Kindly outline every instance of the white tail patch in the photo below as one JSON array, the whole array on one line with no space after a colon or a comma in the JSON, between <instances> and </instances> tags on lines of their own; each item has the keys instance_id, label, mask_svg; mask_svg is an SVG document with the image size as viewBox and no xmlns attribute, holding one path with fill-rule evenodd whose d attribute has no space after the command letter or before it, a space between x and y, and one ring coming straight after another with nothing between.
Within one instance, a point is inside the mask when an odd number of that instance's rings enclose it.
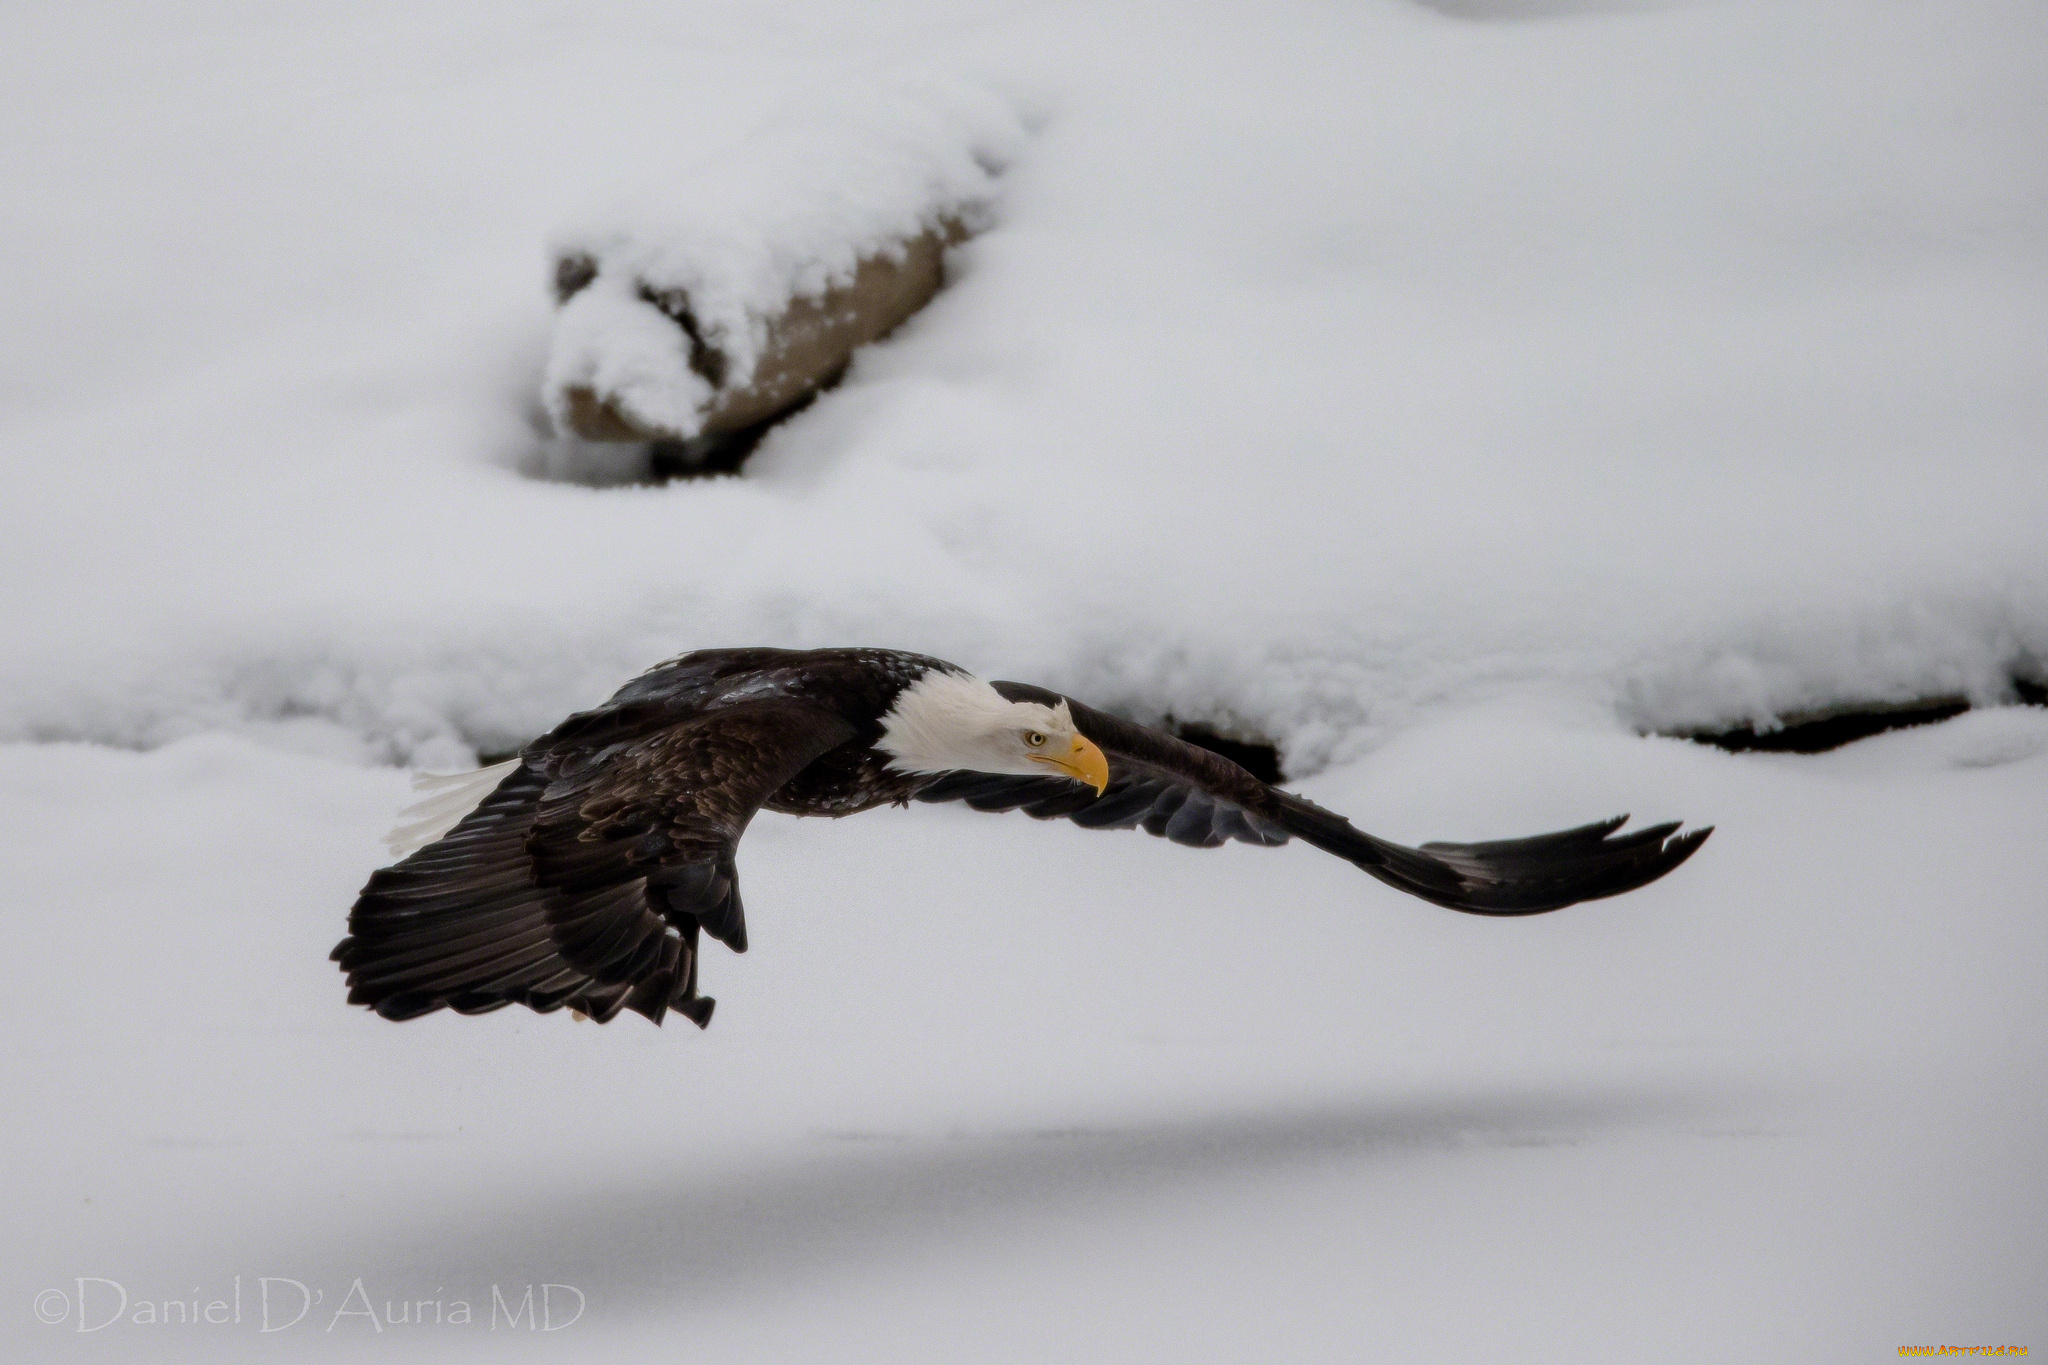
<instances>
[{"instance_id":1,"label":"white tail patch","mask_svg":"<svg viewBox=\"0 0 2048 1365\"><path fill-rule=\"evenodd\" d=\"M470 772L447 774L416 773L412 780L414 791L432 793L401 812L401 823L386 836L387 846L394 857L405 856L443 837L479 806L522 761L518 758Z\"/></svg>"}]
</instances>

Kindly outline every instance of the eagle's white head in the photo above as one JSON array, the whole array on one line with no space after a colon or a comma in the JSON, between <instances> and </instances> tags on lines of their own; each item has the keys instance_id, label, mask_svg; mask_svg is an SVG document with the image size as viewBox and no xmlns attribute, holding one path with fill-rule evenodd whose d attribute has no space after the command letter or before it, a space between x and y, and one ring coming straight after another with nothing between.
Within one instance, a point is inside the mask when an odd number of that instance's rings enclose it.
<instances>
[{"instance_id":1,"label":"eagle's white head","mask_svg":"<svg viewBox=\"0 0 2048 1365\"><path fill-rule=\"evenodd\" d=\"M889 768L912 773L935 773L964 770L998 774L1067 776L1103 791L1109 780L1108 761L1098 746L1077 731L1068 706L1008 701L982 678L935 669L904 690L882 720L883 734L876 747L891 757Z\"/></svg>"}]
</instances>

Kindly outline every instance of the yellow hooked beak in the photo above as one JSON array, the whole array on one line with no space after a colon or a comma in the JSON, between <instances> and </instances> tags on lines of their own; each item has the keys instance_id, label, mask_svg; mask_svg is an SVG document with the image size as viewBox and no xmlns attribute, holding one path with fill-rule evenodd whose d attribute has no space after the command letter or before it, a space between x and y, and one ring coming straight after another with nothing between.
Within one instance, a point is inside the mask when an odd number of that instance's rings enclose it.
<instances>
[{"instance_id":1,"label":"yellow hooked beak","mask_svg":"<svg viewBox=\"0 0 2048 1365\"><path fill-rule=\"evenodd\" d=\"M1107 758L1099 747L1078 732L1073 738L1069 751L1064 754L1032 754L1030 759L1056 769L1065 775L1085 783L1094 788L1098 796L1106 789L1110 775Z\"/></svg>"}]
</instances>

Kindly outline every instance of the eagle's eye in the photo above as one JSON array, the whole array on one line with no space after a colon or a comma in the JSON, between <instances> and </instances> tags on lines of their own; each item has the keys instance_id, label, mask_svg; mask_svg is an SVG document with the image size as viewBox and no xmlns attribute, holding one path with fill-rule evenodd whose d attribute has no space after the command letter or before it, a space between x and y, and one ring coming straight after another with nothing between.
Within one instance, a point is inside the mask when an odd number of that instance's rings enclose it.
<instances>
[{"instance_id":1,"label":"eagle's eye","mask_svg":"<svg viewBox=\"0 0 2048 1365\"><path fill-rule=\"evenodd\" d=\"M1047 737L1044 733L1036 731L1026 732L1025 741L1031 747L1036 748L1043 747L1047 742Z\"/></svg>"}]
</instances>

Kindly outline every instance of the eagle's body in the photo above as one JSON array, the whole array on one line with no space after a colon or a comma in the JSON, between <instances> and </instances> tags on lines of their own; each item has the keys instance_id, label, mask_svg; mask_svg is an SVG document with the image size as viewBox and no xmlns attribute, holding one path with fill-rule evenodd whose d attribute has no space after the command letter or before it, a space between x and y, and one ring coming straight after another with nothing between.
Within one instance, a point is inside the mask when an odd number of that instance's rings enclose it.
<instances>
[{"instance_id":1,"label":"eagle's body","mask_svg":"<svg viewBox=\"0 0 2048 1365\"><path fill-rule=\"evenodd\" d=\"M837 817L915 798L1061 818L1092 828L1143 828L1179 843L1208 847L1233 839L1268 846L1299 837L1410 893L1471 914L1528 915L1632 889L1677 867L1710 831L1673 837L1675 824L1611 838L1622 819L1520 841L1407 848L1364 835L1340 817L1269 785L1221 756L1025 684L987 683L937 659L883 649L701 651L659 666L527 746L515 760L456 781L416 810L415 853L369 878L334 956L348 974L352 1000L396 1020L444 1008L476 1014L517 1002L543 1012L567 1006L601 1021L630 1008L658 1022L671 1007L705 1025L713 1002L695 992L700 933L744 952L747 940L733 853L755 810Z\"/></svg>"},{"instance_id":2,"label":"eagle's body","mask_svg":"<svg viewBox=\"0 0 2048 1365\"><path fill-rule=\"evenodd\" d=\"M636 705L655 705L663 716L711 716L771 699L794 701L830 714L851 728L851 736L813 760L762 801L766 810L805 816L845 816L908 799L922 782L917 776L888 769L888 756L873 748L882 733L882 720L904 690L932 671L952 667L929 657L888 650L843 649L800 652L774 649L733 649L697 652L658 667L621 689L594 717Z\"/></svg>"}]
</instances>

